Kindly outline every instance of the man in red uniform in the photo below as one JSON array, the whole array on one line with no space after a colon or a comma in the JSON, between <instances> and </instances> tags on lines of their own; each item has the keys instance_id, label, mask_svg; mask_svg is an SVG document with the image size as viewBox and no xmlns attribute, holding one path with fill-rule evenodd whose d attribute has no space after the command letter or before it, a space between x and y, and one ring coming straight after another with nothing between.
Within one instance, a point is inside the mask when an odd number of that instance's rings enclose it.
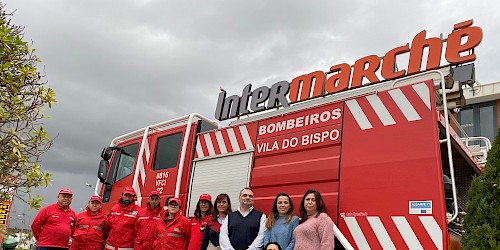
<instances>
[{"instance_id":1,"label":"man in red uniform","mask_svg":"<svg viewBox=\"0 0 500 250\"><path fill-rule=\"evenodd\" d=\"M155 234L155 229L156 223L160 218L163 208L160 204L161 199L158 191L151 191L148 198L147 207L141 209L138 214L137 221L135 226L135 230L136 236L134 246L134 250L149 250L153 249L152 245L156 237Z\"/></svg>"},{"instance_id":2,"label":"man in red uniform","mask_svg":"<svg viewBox=\"0 0 500 250\"><path fill-rule=\"evenodd\" d=\"M60 190L58 196L57 203L42 208L37 215L31 225L31 228L34 236L37 241L37 250L67 249L69 248L68 244L69 240L75 229L75 223L76 215L74 211L69 207L71 203L73 195L72 191L66 188Z\"/></svg>"},{"instance_id":3,"label":"man in red uniform","mask_svg":"<svg viewBox=\"0 0 500 250\"><path fill-rule=\"evenodd\" d=\"M109 230L109 225L107 219L107 217L101 208L102 200L100 196L92 196L89 201L85 211L78 214L76 222L76 230L72 237L72 243L70 249L73 250L102 250L104 246L104 242L108 236Z\"/></svg>"},{"instance_id":4,"label":"man in red uniform","mask_svg":"<svg viewBox=\"0 0 500 250\"><path fill-rule=\"evenodd\" d=\"M134 245L135 231L134 229L137 216L140 207L134 203L135 197L135 190L131 187L125 187L122 193L122 197L116 205L111 208L109 217L110 231L105 247L105 249L114 250L133 250Z\"/></svg>"}]
</instances>

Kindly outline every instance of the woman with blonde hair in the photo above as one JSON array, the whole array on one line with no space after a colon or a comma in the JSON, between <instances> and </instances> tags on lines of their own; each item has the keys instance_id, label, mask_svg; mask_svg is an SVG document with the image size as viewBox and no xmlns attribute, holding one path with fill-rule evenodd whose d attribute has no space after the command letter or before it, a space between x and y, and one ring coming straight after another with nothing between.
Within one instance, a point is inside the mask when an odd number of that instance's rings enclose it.
<instances>
[{"instance_id":1,"label":"woman with blonde hair","mask_svg":"<svg viewBox=\"0 0 500 250\"><path fill-rule=\"evenodd\" d=\"M273 205L266 222L266 229L264 236L264 245L266 245L270 242L274 242L278 243L281 248L286 250L290 250L294 249L295 241L293 233L295 228L298 226L299 222L298 217L293 215L293 209L294 211L293 203L289 195L285 193L281 193L276 196Z\"/></svg>"}]
</instances>

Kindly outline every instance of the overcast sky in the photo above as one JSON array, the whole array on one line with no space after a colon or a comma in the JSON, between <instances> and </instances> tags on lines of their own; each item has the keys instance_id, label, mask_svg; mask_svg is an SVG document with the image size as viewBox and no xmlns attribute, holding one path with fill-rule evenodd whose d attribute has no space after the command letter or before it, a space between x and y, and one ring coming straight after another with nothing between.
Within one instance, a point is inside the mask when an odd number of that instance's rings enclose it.
<instances>
[{"instance_id":1,"label":"overcast sky","mask_svg":"<svg viewBox=\"0 0 500 250\"><path fill-rule=\"evenodd\" d=\"M456 23L471 19L484 30L484 39L477 49L476 76L481 83L500 82L499 60L500 56L500 0L421 1L320 1L156 1L152 0L132 1L3 0L8 11L16 11L12 18L15 24L25 26L25 40L31 40L38 56L43 60L39 68L46 76L47 85L55 90L58 103L46 113L51 117L43 122L51 137L57 137L52 148L43 158L42 166L44 170L53 174L54 180L50 188L37 190L49 204L55 202L58 190L66 186L74 191L73 209L78 213L94 190L85 186L86 182L95 185L100 152L115 137L146 126L195 112L213 119L220 86L232 94L239 94L246 84L270 86L274 83L317 70L329 71L330 66L340 63L353 64L355 60L370 54L382 56L390 49L409 43L417 33L425 29L429 38L449 34ZM23 213L26 209L17 202L14 208L16 214ZM27 225L32 222L34 212L28 212ZM20 216L10 222L20 223Z\"/></svg>"}]
</instances>

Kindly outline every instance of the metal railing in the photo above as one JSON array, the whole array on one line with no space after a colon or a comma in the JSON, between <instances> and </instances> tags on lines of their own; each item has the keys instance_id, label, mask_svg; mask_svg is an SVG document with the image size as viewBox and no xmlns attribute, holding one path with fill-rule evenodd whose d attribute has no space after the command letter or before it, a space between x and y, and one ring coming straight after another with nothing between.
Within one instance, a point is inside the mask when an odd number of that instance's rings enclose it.
<instances>
[{"instance_id":1,"label":"metal railing","mask_svg":"<svg viewBox=\"0 0 500 250\"><path fill-rule=\"evenodd\" d=\"M484 159L480 160L478 158L478 164L482 165L484 167L487 161L486 160L488 152L491 148L491 144L490 140L486 137L480 136L469 136L458 121L456 119L453 115L449 114L450 120L457 128L460 132L461 139L470 150L471 148L469 144L469 143L478 141L483 142L485 146L481 146L481 143L479 146L480 152L484 155ZM472 152L477 158L477 155Z\"/></svg>"},{"instance_id":2,"label":"metal railing","mask_svg":"<svg viewBox=\"0 0 500 250\"><path fill-rule=\"evenodd\" d=\"M484 167L485 163L486 165L488 153L492 146L490 140L486 137L479 136L477 137L469 137L461 138L461 139L465 144L468 148L469 147L469 143L472 142L478 141L483 142L485 146L480 146L479 144L480 153L483 154L484 158L481 160L478 159L478 164L480 164ZM472 152L473 154L476 152ZM476 155L475 155L476 157L478 156Z\"/></svg>"}]
</instances>

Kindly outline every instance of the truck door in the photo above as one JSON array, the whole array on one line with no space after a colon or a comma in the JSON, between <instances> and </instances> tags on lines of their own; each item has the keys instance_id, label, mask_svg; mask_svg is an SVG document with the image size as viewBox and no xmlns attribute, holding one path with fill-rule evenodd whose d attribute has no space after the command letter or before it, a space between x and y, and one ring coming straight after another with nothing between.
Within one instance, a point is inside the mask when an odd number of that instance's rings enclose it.
<instances>
[{"instance_id":1,"label":"truck door","mask_svg":"<svg viewBox=\"0 0 500 250\"><path fill-rule=\"evenodd\" d=\"M360 249L446 249L446 219L437 120L437 115L434 98L433 79L345 101L340 169L339 229L343 232L352 245Z\"/></svg>"},{"instance_id":2,"label":"truck door","mask_svg":"<svg viewBox=\"0 0 500 250\"><path fill-rule=\"evenodd\" d=\"M141 190L139 195L143 198L138 198L142 205L146 203L149 192L155 190L159 192L163 200L169 196L175 196L177 186L179 186L179 197L183 203L182 206L185 207L187 196L187 191L193 152L194 139L197 132L203 129L202 120L197 123L191 123L192 126L182 125L151 133L148 137L147 144L144 148L149 148L149 150L144 150L142 157L142 164L138 164L137 179L132 186L137 190ZM179 185L177 184L182 158L184 164ZM186 139L187 143L185 151L181 150ZM191 131L189 134L185 131L189 127Z\"/></svg>"},{"instance_id":3,"label":"truck door","mask_svg":"<svg viewBox=\"0 0 500 250\"><path fill-rule=\"evenodd\" d=\"M139 178L139 183L143 199L142 203L145 204L149 193L154 190L158 191L161 196L172 196L175 194L176 180L179 168L182 142L183 142L185 131L185 127L184 126L152 134L148 140L151 145L150 154L144 154L143 159L145 167L145 179Z\"/></svg>"},{"instance_id":4,"label":"truck door","mask_svg":"<svg viewBox=\"0 0 500 250\"><path fill-rule=\"evenodd\" d=\"M109 203L104 205L108 209L116 203L121 197L121 191L126 187L131 185L133 177L134 168L139 148L140 141L141 140L137 139L120 145L121 150L116 150L114 153L104 186L103 197L103 203Z\"/></svg>"}]
</instances>

